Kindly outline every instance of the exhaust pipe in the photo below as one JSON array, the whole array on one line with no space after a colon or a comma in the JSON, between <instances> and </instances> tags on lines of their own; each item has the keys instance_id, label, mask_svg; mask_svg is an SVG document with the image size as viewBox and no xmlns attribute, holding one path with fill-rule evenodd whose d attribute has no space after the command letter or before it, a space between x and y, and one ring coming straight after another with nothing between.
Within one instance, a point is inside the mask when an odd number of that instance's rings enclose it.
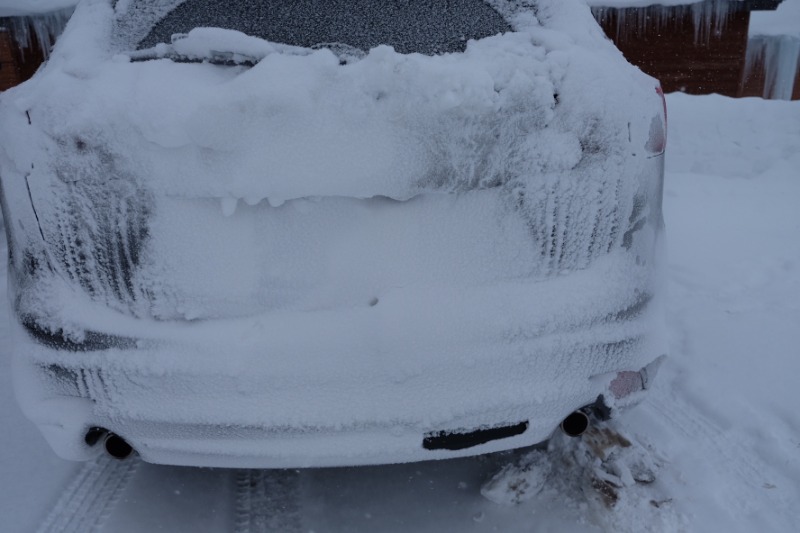
<instances>
[{"instance_id":1,"label":"exhaust pipe","mask_svg":"<svg viewBox=\"0 0 800 533\"><path fill-rule=\"evenodd\" d=\"M104 448L109 455L117 459L122 460L130 456L133 452L133 448L121 437L102 427L91 427L86 433L84 438L85 442L88 446L92 447L102 440Z\"/></svg>"},{"instance_id":2,"label":"exhaust pipe","mask_svg":"<svg viewBox=\"0 0 800 533\"><path fill-rule=\"evenodd\" d=\"M121 437L113 433L109 432L104 439L104 447L106 451L110 456L120 460L126 459L128 457L133 453L133 448Z\"/></svg>"},{"instance_id":3,"label":"exhaust pipe","mask_svg":"<svg viewBox=\"0 0 800 533\"><path fill-rule=\"evenodd\" d=\"M563 432L570 437L577 437L583 434L588 429L590 422L589 417L585 412L578 410L567 416L562 422L560 426Z\"/></svg>"},{"instance_id":4,"label":"exhaust pipe","mask_svg":"<svg viewBox=\"0 0 800 533\"><path fill-rule=\"evenodd\" d=\"M84 439L85 442L88 446L93 447L102 439L108 434L108 430L104 428L100 427L91 427L86 433Z\"/></svg>"}]
</instances>

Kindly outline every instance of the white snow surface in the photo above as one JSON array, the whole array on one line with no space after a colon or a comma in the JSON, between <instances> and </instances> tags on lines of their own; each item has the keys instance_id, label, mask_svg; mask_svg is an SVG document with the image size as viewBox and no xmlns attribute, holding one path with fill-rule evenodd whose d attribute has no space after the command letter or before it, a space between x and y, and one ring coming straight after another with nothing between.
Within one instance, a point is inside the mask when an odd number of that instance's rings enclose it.
<instances>
[{"instance_id":1,"label":"white snow surface","mask_svg":"<svg viewBox=\"0 0 800 533\"><path fill-rule=\"evenodd\" d=\"M784 0L775 11L764 11L752 12L750 16L749 36L764 35L786 35L800 38L800 0Z\"/></svg>"},{"instance_id":2,"label":"white snow surface","mask_svg":"<svg viewBox=\"0 0 800 533\"><path fill-rule=\"evenodd\" d=\"M670 128L665 204L669 241L669 312L671 353L648 400L615 426L658 468L655 484L624 486L614 509L606 508L581 476L585 465L555 462L557 476L531 469L537 495L511 507L490 502L479 495L479 487L516 457L436 462L404 466L300 471L294 489L282 495L275 520L286 530L345 531L540 531L724 531L747 533L754 531L795 532L800 525L800 468L796 377L799 373L800 273L800 213L796 207L800 192L800 103L669 94ZM224 471L148 466L138 472L111 513L103 531L234 531L233 479ZM37 430L21 416L5 383L0 416L7 429L0 437L0 531L34 531L60 496L76 466L53 457ZM8 329L0 324L0 375L9 380Z\"/></svg>"},{"instance_id":3,"label":"white snow surface","mask_svg":"<svg viewBox=\"0 0 800 533\"><path fill-rule=\"evenodd\" d=\"M32 89L16 106L39 108L38 125L58 138L79 136L89 143L103 142L110 153L124 150L140 153L152 165L130 170L147 179L155 187L169 193L202 197L282 201L305 197L330 195L365 198L381 195L404 200L427 189L456 190L476 187L468 171L448 179L458 165L473 166L478 156L488 167L480 179L498 180L516 151L535 138L540 156L518 162L536 173L570 170L578 164L580 132L572 123L601 117L605 120L628 120L624 117L607 116L606 101L573 116L576 105L555 106L554 94L569 102L591 90L589 80L596 80L591 54L555 33L533 25L519 32L472 43L466 53L433 57L398 55L386 46L375 49L360 62L340 68L338 59L327 49L299 56L269 52L280 47L230 31L199 29L175 44L197 53L220 46L232 47L263 60L248 72L154 61L128 65L122 55L112 61L99 50L109 50L105 29L112 11L102 4L89 4L78 22L71 24L39 85L46 93L45 101ZM479 141L486 130L500 134L523 120L533 126L532 136L518 135L518 141L497 143L505 151L485 154L460 153L456 147ZM633 106L648 108L648 102L637 102L630 88L633 75L623 68L616 84L603 75L604 93L615 94ZM572 26L573 40L584 31L597 35L586 14ZM441 167L435 169L446 183L429 183L434 156ZM599 54L614 54L609 45L598 41ZM518 62L517 56L537 57L540 61ZM554 18L569 16L570 9L560 9ZM513 169L508 174L522 174L521 169ZM419 139L419 131L431 132ZM167 76L171 84L160 83Z\"/></svg>"},{"instance_id":4,"label":"white snow surface","mask_svg":"<svg viewBox=\"0 0 800 533\"><path fill-rule=\"evenodd\" d=\"M215 318L245 315L281 307L299 310L362 305L387 286L465 285L540 276L587 266L599 254L586 243L591 234L619 241L639 185L634 177L648 171L645 144L660 105L653 80L626 64L579 2L540 2L539 22L529 13L515 13L515 2L493 1L512 16L518 31L470 42L464 54L402 55L383 45L345 66L330 50L299 50L227 30L200 28L155 50L197 57L217 49L261 60L251 69L158 61L130 62L130 45L108 36L113 12L105 1L80 4L46 67L24 88L9 92L2 104L6 116L0 134L8 172L32 172L28 181L46 232L70 227L58 205L68 189L109 218L82 223L124 225L149 209L152 226L145 264L131 284L134 295L154 294L145 307L110 294L107 280L90 264L90 285L99 299L126 313L163 318ZM592 232L558 232L568 237L555 243L543 234L524 248L508 235L525 230L524 216L558 219L582 227L597 225ZM117 196L96 197L97 181L113 175ZM413 220L422 238L397 233L401 215ZM498 216L524 194L523 216ZM410 204L404 212L375 207L395 201ZM302 233L279 231L300 223L308 225ZM243 267L273 262L272 271ZM359 239L339 240L359 226ZM53 234L45 237L53 242L73 237ZM372 262L397 266L389 269L373 269ZM479 246L494 248L490 262ZM67 272L84 268L68 261ZM567 206L547 201L557 195ZM454 195L464 195L464 202L452 203ZM364 224L375 212L380 219Z\"/></svg>"},{"instance_id":5,"label":"white snow surface","mask_svg":"<svg viewBox=\"0 0 800 533\"><path fill-rule=\"evenodd\" d=\"M188 318L250 314L264 309L263 294L247 300L267 276L278 315L218 324L199 335L195 325L158 331L154 322L136 321L72 294L57 311L63 319L96 324L137 336L194 337L195 358L133 359L108 356L114 366L164 374L212 371L211 388L187 379L177 401L205 401L204 423L243 416L217 404L214 386L237 379L250 396L260 384L246 369L254 351L234 360L218 357L232 337L238 347L263 346L265 334L275 338L275 371L289 387L296 380L343 384L338 391L309 390L305 402L262 415L267 422L324 421L340 415L326 397L348 398L354 409L349 419L375 419L388 407L424 404L409 384L439 379L456 353L473 366L469 379L510 379L498 406L562 393L560 381L534 391L512 364L498 371L483 349L487 333L509 332L504 343L525 342L528 324L567 325L621 302L589 289L603 280L609 290L633 273L611 257L540 292L522 280L551 273L535 260L540 250L521 247L520 226L496 218L504 197L469 180L470 168L485 162L540 178L524 183L530 193L543 185L571 190L568 174L601 186L626 167L612 157L627 146L626 120L633 115L632 139L646 137L652 103L635 101L630 70L620 69L617 83L603 81L611 48L603 44L594 56L575 43L594 42L580 27L568 38L530 23L520 32L471 44L464 58L403 56L381 47L343 69L332 52L320 51L300 56L274 52L259 42L265 58L252 70L173 64L167 60L130 64L125 54L103 57L102 19L110 15L100 2L86 2L84 24L71 24L49 70L2 101L11 118L2 125L4 168L14 177L34 169L31 194L44 202L52 192L35 185L51 171L76 188L105 163L71 148L86 145L116 154L135 153L143 157L122 161L122 172L171 197L160 202L158 258L178 251L183 263L153 266L150 281L165 280L173 291L203 296L194 301L156 302L155 314ZM554 482L545 469L529 471L539 496L508 509L480 500L477 488L486 477L481 462L305 472L295 497L304 530L402 530L524 531L543 524L557 530L656 531L796 531L799 471L795 376L798 372L798 221L800 122L797 104L676 95L669 97L671 131L666 203L670 250L672 356L647 404L619 424L660 466L655 486L627 484L615 509L605 509L579 481L580 465L566 465ZM197 516L208 516L228 494L217 473L152 468L136 479L107 530L197 530ZM0 411L13 431L4 432L0 506L1 529L31 531L55 499L71 469L42 450L39 433L30 433L9 399ZM346 345L319 343L320 331L340 342L360 322L377 325L363 343L384 343L382 355L396 363L378 390L361 378L375 362L363 360L347 382L347 369L317 364L301 369L292 357L294 342L313 349L316 364L333 352L349 353ZM308 226L306 248L329 242L330 285L307 301L303 283L319 277L319 267L294 242L270 241L259 250L264 235L242 232L242 227L293 227L317 213L330 227ZM535 161L485 150L490 116L505 126L519 116L536 125ZM580 172L581 140L574 125L593 118L624 134L600 136L601 160L612 163ZM453 392L449 403L431 408L431 421L451 420L481 407L472 386ZM416 231L384 243L386 232L401 226L387 203L412 200ZM241 269L237 256L256 264L273 249L289 259L268 273ZM158 409L157 395L144 393L111 417ZM550 321L524 303L537 297L560 304ZM600 328L581 337L610 342L632 332ZM476 262L475 244L496 249L495 262ZM281 144L278 132L302 127L302 142ZM315 96L323 89L337 95L337 109L323 107ZM412 348L435 346L450 357L434 361ZM523 68L504 58L525 53L542 59ZM575 30L568 5L551 23ZM362 217L376 208L386 215L373 227L364 227ZM396 265L376 275L363 243L385 265ZM212 32L238 46L254 48L252 39ZM364 228L345 240L329 241L339 228ZM422 480L423 502L408 492L411 478ZM425 180L433 160L447 180ZM273 106L265 105L255 88L266 83ZM237 279L215 282L212 273L237 271ZM524 144L528 130L499 131ZM583 107L555 106L555 91L562 102L583 101ZM475 154L456 150L466 139L474 142ZM569 304L585 292L597 295L593 301ZM555 347L572 340L553 330ZM443 192L463 192L458 207ZM375 121L357 121L365 105ZM267 139L280 149L259 154ZM541 271L515 271L520 264L533 264ZM129 189L123 178L115 190L123 197ZM430 129L423 141L408 133ZM33 305L53 305L28 294ZM377 316L369 314L378 289ZM321 168L337 179L319 179ZM614 102L632 106L628 116ZM275 120L275 131L258 126ZM456 106L469 114L450 116ZM27 109L36 128L27 128Z\"/></svg>"},{"instance_id":6,"label":"white snow surface","mask_svg":"<svg viewBox=\"0 0 800 533\"><path fill-rule=\"evenodd\" d=\"M0 0L0 17L11 17L37 15L51 12L75 6L78 0Z\"/></svg>"}]
</instances>

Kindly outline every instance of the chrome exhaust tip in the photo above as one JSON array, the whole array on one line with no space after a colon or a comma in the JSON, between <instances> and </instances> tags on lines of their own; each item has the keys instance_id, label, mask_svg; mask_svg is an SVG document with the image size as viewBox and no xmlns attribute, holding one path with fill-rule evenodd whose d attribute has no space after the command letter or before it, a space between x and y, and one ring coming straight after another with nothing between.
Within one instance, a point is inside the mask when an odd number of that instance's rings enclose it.
<instances>
[{"instance_id":1,"label":"chrome exhaust tip","mask_svg":"<svg viewBox=\"0 0 800 533\"><path fill-rule=\"evenodd\" d=\"M588 428L590 424L589 416L584 412L579 410L572 413L563 420L560 426L562 431L567 435L571 437L577 437L583 434Z\"/></svg>"},{"instance_id":2,"label":"chrome exhaust tip","mask_svg":"<svg viewBox=\"0 0 800 533\"><path fill-rule=\"evenodd\" d=\"M104 447L106 451L110 456L120 460L126 459L128 457L133 453L133 448L121 437L113 433L109 432L105 438L104 443Z\"/></svg>"}]
</instances>

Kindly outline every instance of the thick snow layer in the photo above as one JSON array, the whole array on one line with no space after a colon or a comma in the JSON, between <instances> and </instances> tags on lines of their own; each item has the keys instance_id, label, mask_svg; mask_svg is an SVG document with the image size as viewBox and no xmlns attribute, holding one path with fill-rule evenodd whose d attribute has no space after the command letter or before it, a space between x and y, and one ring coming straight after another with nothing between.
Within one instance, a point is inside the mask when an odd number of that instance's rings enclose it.
<instances>
[{"instance_id":1,"label":"thick snow layer","mask_svg":"<svg viewBox=\"0 0 800 533\"><path fill-rule=\"evenodd\" d=\"M77 2L77 0L0 0L0 17L14 17L43 14L66 8L73 7Z\"/></svg>"},{"instance_id":2,"label":"thick snow layer","mask_svg":"<svg viewBox=\"0 0 800 533\"><path fill-rule=\"evenodd\" d=\"M655 483L622 485L617 504L609 510L585 474L601 466L569 451L556 453L551 466L532 456L517 463L516 455L383 467L290 471L288 479L268 473L171 468L144 465L122 492L114 509L100 496L100 506L69 498L60 517L109 516L104 531L139 533L145 531L236 531L237 520L269 516L277 530L424 532L455 530L467 532L548 530L582 532L699 531L796 531L800 521L798 480L800 472L796 378L798 369L800 269L800 215L796 206L800 191L800 103L675 94L668 96L671 129L665 202L669 240L671 353L648 400L616 427L635 444L602 464L627 480L632 450L657 469ZM0 531L34 531L69 485L75 466L54 458L36 429L19 414L6 381L0 415L6 429L0 437ZM479 496L480 487L510 463L521 464L520 479L540 492L516 506L498 505ZM0 375L9 377L7 309L0 307ZM92 487L104 486L90 468L82 472L75 498L84 498ZM492 498L511 503L499 490L493 490ZM248 487L274 491L269 499ZM246 511L253 501L260 502L252 515Z\"/></svg>"},{"instance_id":3,"label":"thick snow layer","mask_svg":"<svg viewBox=\"0 0 800 533\"><path fill-rule=\"evenodd\" d=\"M800 38L800 0L784 0L775 11L766 11L752 12L750 16L749 32L750 36L764 35L786 35Z\"/></svg>"},{"instance_id":4,"label":"thick snow layer","mask_svg":"<svg viewBox=\"0 0 800 533\"><path fill-rule=\"evenodd\" d=\"M44 87L60 86L38 102L35 89L25 104L41 106L39 125L59 138L80 136L90 144L102 141L110 154L125 150L142 154L150 166L130 169L162 192L200 197L282 201L311 196L388 197L403 200L427 190L448 191L469 189L504 181L504 176L572 170L580 160L581 131L573 122L586 122L608 111L602 108L581 110L574 104L589 87L589 61L590 55L568 42L552 42L544 29L533 27L529 31L473 42L466 54L434 57L400 55L385 47L375 49L361 61L341 68L338 58L326 50L299 56L269 53L269 42L253 48L256 40L230 32L201 30L174 44L178 52L187 45L199 53L203 39L211 39L209 49L226 40L229 45L263 60L249 72L155 61L129 64L122 60L100 63L85 81L63 76L78 66L66 57L76 57L75 40L67 38L47 71L55 78L38 82ZM515 154L533 140L543 157L520 160ZM532 134L507 137L511 124L525 124ZM603 134L626 129L627 116L618 118L623 128L604 127ZM631 73L617 90L631 94ZM597 140L611 149L620 139L606 138ZM85 28L70 27L71 32L93 33L88 24ZM460 148L472 144L483 147L484 153ZM526 54L540 61L519 62L516 58ZM486 135L497 136L498 143L480 139ZM99 115L105 123L88 123ZM566 104L556 107L555 94ZM102 28L101 13L93 24ZM155 91L160 99L145 99ZM479 157L486 169L475 166ZM420 139L418 131L431 132ZM647 113L637 109L645 122ZM169 86L160 82L169 76Z\"/></svg>"},{"instance_id":5,"label":"thick snow layer","mask_svg":"<svg viewBox=\"0 0 800 533\"><path fill-rule=\"evenodd\" d=\"M669 155L665 207L669 238L674 368L660 376L666 394L640 415L653 418L649 436L661 450L670 449L679 508L697 525L693 529L794 531L800 523L798 484L800 477L797 398L796 376L800 371L798 356L800 312L798 305L800 252L798 198L800 194L800 103L755 100L734 100L716 96L696 98L676 94L669 98L672 150Z\"/></svg>"},{"instance_id":6,"label":"thick snow layer","mask_svg":"<svg viewBox=\"0 0 800 533\"><path fill-rule=\"evenodd\" d=\"M253 68L178 63L168 60L130 61L143 28L125 27L129 41L110 39L108 29L114 15L105 2L81 3L47 66L28 85L4 99L3 148L8 166L24 173L36 162L28 182L48 241L98 243L96 250L61 250L66 276L79 277L90 292L120 310L141 316L194 319L243 315L279 308L309 309L359 305L389 286L465 286L524 277L534 278L584 267L622 239L649 163L646 143L661 111L654 81L630 66L602 35L585 7L576 2L541 2L537 20L511 2L498 2L519 30L471 42L463 54L400 54L383 45L344 65L332 51L290 48L227 30L203 28L156 47L155 55L195 58L218 51L258 61ZM121 258L106 256L99 238L67 233L72 226L113 237L115 230L128 235ZM126 230L146 217L151 222L145 258L133 252L145 236ZM536 237L521 247L508 235L538 227ZM75 197L76 210L66 215L84 219L73 225L60 207L65 196ZM136 279L126 279L127 263L141 261ZM114 261L118 268L109 274L97 265ZM112 196L102 181L114 175ZM301 233L280 230L306 224ZM403 232L417 227L422 239ZM217 251L209 257L201 240ZM392 264L394 268L374 269L374 264ZM242 266L271 264L271 269ZM84 255L98 262L75 260ZM460 194L465 203L451 203Z\"/></svg>"}]
</instances>

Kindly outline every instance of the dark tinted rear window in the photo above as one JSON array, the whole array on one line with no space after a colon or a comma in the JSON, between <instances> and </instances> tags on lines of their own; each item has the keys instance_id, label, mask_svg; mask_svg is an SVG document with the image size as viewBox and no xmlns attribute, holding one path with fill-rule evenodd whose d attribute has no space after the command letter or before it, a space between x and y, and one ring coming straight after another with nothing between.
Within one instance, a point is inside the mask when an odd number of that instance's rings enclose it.
<instances>
[{"instance_id":1,"label":"dark tinted rear window","mask_svg":"<svg viewBox=\"0 0 800 533\"><path fill-rule=\"evenodd\" d=\"M169 42L172 34L185 33L196 27L217 27L236 30L271 41L305 47L332 43L348 45L365 51L382 44L392 45L400 54L416 52L430 54L463 51L469 39L478 39L511 30L508 23L493 9L482 0L247 0L236 2L225 0L188 0L159 21L139 44L139 48L148 48L160 43Z\"/></svg>"}]
</instances>

